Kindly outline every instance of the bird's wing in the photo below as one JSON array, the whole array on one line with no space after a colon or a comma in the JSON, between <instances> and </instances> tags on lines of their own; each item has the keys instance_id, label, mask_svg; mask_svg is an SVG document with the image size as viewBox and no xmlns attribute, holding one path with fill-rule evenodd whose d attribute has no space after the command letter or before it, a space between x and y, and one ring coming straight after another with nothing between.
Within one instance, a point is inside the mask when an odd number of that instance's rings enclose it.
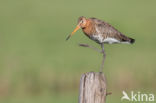
<instances>
[{"instance_id":1,"label":"bird's wing","mask_svg":"<svg viewBox=\"0 0 156 103\"><path fill-rule=\"evenodd\" d=\"M130 39L124 35L112 26L108 23L98 19L94 18L90 18L95 24L95 25L97 29L96 31L98 31L96 32L102 34L104 38L110 37L115 38L117 38L121 41L126 41Z\"/></svg>"}]
</instances>

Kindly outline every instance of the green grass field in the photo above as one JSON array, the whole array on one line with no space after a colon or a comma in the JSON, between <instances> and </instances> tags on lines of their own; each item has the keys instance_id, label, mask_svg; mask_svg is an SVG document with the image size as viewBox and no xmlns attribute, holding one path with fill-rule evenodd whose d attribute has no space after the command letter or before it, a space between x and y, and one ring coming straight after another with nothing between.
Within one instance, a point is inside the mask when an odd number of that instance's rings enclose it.
<instances>
[{"instance_id":1,"label":"green grass field","mask_svg":"<svg viewBox=\"0 0 156 103\"><path fill-rule=\"evenodd\" d=\"M98 72L101 64L102 55L90 49L79 47L77 43L86 43L100 48L100 46L87 38L80 29L68 42L64 40L71 33L75 27L79 16L94 17L107 21L124 34L137 40L134 45L119 44L109 45L105 44L106 55L107 55L104 67L104 72L107 77L108 85L108 90L114 93L106 99L110 103L121 102L122 90L132 91L130 90L152 93L156 93L156 84L155 80L156 74L156 31L155 27L156 21L156 1L152 0L108 0L99 1L81 0L77 1L69 0L21 0L0 0L0 75L0 103L67 103L74 103L78 102L78 97L79 81L81 74L91 71L95 71Z\"/></svg>"}]
</instances>

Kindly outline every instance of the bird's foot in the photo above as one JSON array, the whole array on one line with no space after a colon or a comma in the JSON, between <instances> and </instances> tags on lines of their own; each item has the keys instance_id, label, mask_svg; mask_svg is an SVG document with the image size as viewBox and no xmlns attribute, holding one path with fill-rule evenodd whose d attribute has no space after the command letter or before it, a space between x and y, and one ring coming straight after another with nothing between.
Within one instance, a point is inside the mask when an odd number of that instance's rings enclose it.
<instances>
[{"instance_id":1,"label":"bird's foot","mask_svg":"<svg viewBox=\"0 0 156 103\"><path fill-rule=\"evenodd\" d=\"M89 47L89 45L87 44L79 44L79 46L85 47Z\"/></svg>"}]
</instances>

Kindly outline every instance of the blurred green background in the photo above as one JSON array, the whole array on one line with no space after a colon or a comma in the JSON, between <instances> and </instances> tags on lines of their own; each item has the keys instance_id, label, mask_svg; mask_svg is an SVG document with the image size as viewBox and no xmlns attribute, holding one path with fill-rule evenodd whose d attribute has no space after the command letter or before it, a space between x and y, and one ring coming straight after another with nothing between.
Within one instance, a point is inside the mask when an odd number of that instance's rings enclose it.
<instances>
[{"instance_id":1,"label":"blurred green background","mask_svg":"<svg viewBox=\"0 0 156 103\"><path fill-rule=\"evenodd\" d=\"M156 13L156 0L101 0L97 1L85 0L77 0L79 1L71 0L0 0L0 103L74 103L78 103L78 97L79 81L80 77L83 73L93 71L98 72L101 64L102 55L90 49L79 47L77 43L86 43L100 48L100 46L87 38L80 29L67 43L65 40L68 34L72 32L76 25L79 16L94 17L107 21L124 34L137 40L134 45L119 44L109 45L105 45L106 55L107 55L104 67L104 72L107 78L108 92L112 92L113 94L107 97L107 102L110 103L121 102L122 90L129 92L132 90L136 92L139 91L142 93L156 93L156 84L155 80L156 74Z\"/></svg>"}]
</instances>

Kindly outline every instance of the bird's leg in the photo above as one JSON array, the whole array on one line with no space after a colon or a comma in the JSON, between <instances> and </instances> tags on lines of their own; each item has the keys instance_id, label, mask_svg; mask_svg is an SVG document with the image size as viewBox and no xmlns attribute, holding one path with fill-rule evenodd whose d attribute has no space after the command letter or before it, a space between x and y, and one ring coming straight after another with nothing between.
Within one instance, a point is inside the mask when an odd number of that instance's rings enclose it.
<instances>
[{"instance_id":1,"label":"bird's leg","mask_svg":"<svg viewBox=\"0 0 156 103\"><path fill-rule=\"evenodd\" d=\"M100 70L100 72L102 72L104 67L104 63L106 55L104 49L104 43L101 44L101 45L103 57L102 64Z\"/></svg>"},{"instance_id":2,"label":"bird's leg","mask_svg":"<svg viewBox=\"0 0 156 103\"><path fill-rule=\"evenodd\" d=\"M100 52L102 51L97 48L93 46L91 46L87 44L79 44L79 46L86 47L90 48L100 53L102 53Z\"/></svg>"}]
</instances>

